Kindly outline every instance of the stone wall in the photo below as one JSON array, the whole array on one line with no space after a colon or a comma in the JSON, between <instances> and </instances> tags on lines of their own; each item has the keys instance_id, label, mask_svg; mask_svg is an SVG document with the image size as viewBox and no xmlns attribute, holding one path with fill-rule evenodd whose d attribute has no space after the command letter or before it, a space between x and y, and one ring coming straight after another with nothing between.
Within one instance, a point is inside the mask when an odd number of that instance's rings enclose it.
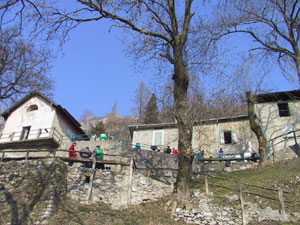
<instances>
[{"instance_id":1,"label":"stone wall","mask_svg":"<svg viewBox=\"0 0 300 225\"><path fill-rule=\"evenodd\" d=\"M172 186L163 183L145 176L138 172L134 172L131 185L130 186L129 166L123 166L123 168L118 171L96 169L90 202L102 202L111 205L111 207L116 209L118 208L125 207L129 204L139 204L145 201L155 200L167 195L172 191ZM68 192L70 197L81 201L86 202L88 195L88 190L89 184L87 181L91 174L91 169L83 168L80 163L74 163L72 167L68 167Z\"/></svg>"}]
</instances>

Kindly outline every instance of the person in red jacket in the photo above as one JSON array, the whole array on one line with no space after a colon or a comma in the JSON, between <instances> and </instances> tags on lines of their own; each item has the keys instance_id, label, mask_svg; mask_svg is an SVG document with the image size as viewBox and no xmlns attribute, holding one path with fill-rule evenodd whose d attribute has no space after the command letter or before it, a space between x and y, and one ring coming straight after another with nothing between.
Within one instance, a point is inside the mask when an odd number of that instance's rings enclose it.
<instances>
[{"instance_id":1,"label":"person in red jacket","mask_svg":"<svg viewBox=\"0 0 300 225\"><path fill-rule=\"evenodd\" d=\"M76 144L76 142L73 142L69 149L69 158L76 158L77 156L76 152L74 152ZM71 161L70 160L68 165L71 166L73 165L73 162Z\"/></svg>"},{"instance_id":2,"label":"person in red jacket","mask_svg":"<svg viewBox=\"0 0 300 225\"><path fill-rule=\"evenodd\" d=\"M172 154L174 155L178 155L179 153L179 151L177 149L173 148L173 150Z\"/></svg>"}]
</instances>

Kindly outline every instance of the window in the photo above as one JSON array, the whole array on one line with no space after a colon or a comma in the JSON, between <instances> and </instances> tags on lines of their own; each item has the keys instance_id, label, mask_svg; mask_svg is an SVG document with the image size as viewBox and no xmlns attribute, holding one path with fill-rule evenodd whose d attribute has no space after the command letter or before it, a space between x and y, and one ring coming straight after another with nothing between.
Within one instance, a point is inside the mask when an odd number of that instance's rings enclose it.
<instances>
[{"instance_id":1,"label":"window","mask_svg":"<svg viewBox=\"0 0 300 225\"><path fill-rule=\"evenodd\" d=\"M290 112L289 110L288 103L278 103L279 116L282 117L286 117L290 116Z\"/></svg>"},{"instance_id":2,"label":"window","mask_svg":"<svg viewBox=\"0 0 300 225\"><path fill-rule=\"evenodd\" d=\"M29 134L31 126L26 126L28 127L23 127L21 135L20 140L24 140L28 139Z\"/></svg>"},{"instance_id":3,"label":"window","mask_svg":"<svg viewBox=\"0 0 300 225\"><path fill-rule=\"evenodd\" d=\"M157 131L153 132L153 145L157 146L159 145L163 145L164 134L163 131Z\"/></svg>"},{"instance_id":4,"label":"window","mask_svg":"<svg viewBox=\"0 0 300 225\"><path fill-rule=\"evenodd\" d=\"M35 105L30 105L27 110L28 112L38 110L38 106L34 104Z\"/></svg>"},{"instance_id":5,"label":"window","mask_svg":"<svg viewBox=\"0 0 300 225\"><path fill-rule=\"evenodd\" d=\"M224 143L227 144L231 144L232 143L231 132L232 131L224 131Z\"/></svg>"},{"instance_id":6,"label":"window","mask_svg":"<svg viewBox=\"0 0 300 225\"><path fill-rule=\"evenodd\" d=\"M219 137L220 139L220 144L235 144L236 142L236 135L235 131L226 130L224 131L220 131Z\"/></svg>"}]
</instances>

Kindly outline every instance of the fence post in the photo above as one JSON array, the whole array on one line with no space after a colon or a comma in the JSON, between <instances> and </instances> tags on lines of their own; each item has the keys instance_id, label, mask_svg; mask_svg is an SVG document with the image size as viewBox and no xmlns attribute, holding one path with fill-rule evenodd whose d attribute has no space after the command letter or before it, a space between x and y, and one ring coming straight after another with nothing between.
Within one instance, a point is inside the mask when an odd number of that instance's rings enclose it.
<instances>
[{"instance_id":1,"label":"fence post","mask_svg":"<svg viewBox=\"0 0 300 225\"><path fill-rule=\"evenodd\" d=\"M205 176L205 186L206 194L209 194L209 189L208 182L208 178L206 174Z\"/></svg>"},{"instance_id":2,"label":"fence post","mask_svg":"<svg viewBox=\"0 0 300 225\"><path fill-rule=\"evenodd\" d=\"M28 161L29 151L27 151L26 154L25 161L27 162Z\"/></svg>"},{"instance_id":3,"label":"fence post","mask_svg":"<svg viewBox=\"0 0 300 225\"><path fill-rule=\"evenodd\" d=\"M90 178L90 182L88 190L88 194L87 199L89 202L91 197L93 184L95 173L96 161L96 157L94 152L92 156L93 158L92 170Z\"/></svg>"},{"instance_id":4,"label":"fence post","mask_svg":"<svg viewBox=\"0 0 300 225\"><path fill-rule=\"evenodd\" d=\"M12 142L13 141L15 132L12 132L10 136L10 141Z\"/></svg>"},{"instance_id":5,"label":"fence post","mask_svg":"<svg viewBox=\"0 0 300 225\"><path fill-rule=\"evenodd\" d=\"M37 135L37 139L39 139L41 134L42 134L42 129L38 129Z\"/></svg>"},{"instance_id":6,"label":"fence post","mask_svg":"<svg viewBox=\"0 0 300 225\"><path fill-rule=\"evenodd\" d=\"M282 190L280 188L278 189L278 193L280 204L280 213L283 214L285 213L285 209L284 205L283 194Z\"/></svg>"},{"instance_id":7,"label":"fence post","mask_svg":"<svg viewBox=\"0 0 300 225\"><path fill-rule=\"evenodd\" d=\"M2 152L1 162L5 161L4 160L5 154L5 152Z\"/></svg>"},{"instance_id":8,"label":"fence post","mask_svg":"<svg viewBox=\"0 0 300 225\"><path fill-rule=\"evenodd\" d=\"M133 159L132 157L130 164L130 169L129 173L130 172L129 176L128 191L127 206L130 204L131 204L131 198L132 188L133 172Z\"/></svg>"},{"instance_id":9,"label":"fence post","mask_svg":"<svg viewBox=\"0 0 300 225\"><path fill-rule=\"evenodd\" d=\"M148 169L147 174L148 177L150 177L151 173L151 169Z\"/></svg>"},{"instance_id":10,"label":"fence post","mask_svg":"<svg viewBox=\"0 0 300 225\"><path fill-rule=\"evenodd\" d=\"M239 196L241 207L242 221L242 225L245 225L246 224L245 211L244 206L244 202L242 192L242 187L240 182L238 182L238 186Z\"/></svg>"},{"instance_id":11,"label":"fence post","mask_svg":"<svg viewBox=\"0 0 300 225\"><path fill-rule=\"evenodd\" d=\"M53 154L53 158L55 158L56 152L56 150L54 150Z\"/></svg>"}]
</instances>

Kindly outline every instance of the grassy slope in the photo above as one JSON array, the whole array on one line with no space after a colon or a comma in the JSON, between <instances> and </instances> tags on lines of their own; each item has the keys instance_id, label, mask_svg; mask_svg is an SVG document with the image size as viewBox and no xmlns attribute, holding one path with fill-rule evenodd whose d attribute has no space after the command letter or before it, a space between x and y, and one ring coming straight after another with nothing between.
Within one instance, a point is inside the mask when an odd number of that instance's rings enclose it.
<instances>
[{"instance_id":1,"label":"grassy slope","mask_svg":"<svg viewBox=\"0 0 300 225\"><path fill-rule=\"evenodd\" d=\"M229 173L224 172L215 174L217 176L227 178L245 183L255 184L260 186L276 188L280 187L282 189L291 192L290 194L284 194L284 199L291 202L290 204L286 204L286 212L300 212L300 160L298 158L292 160L284 161L273 164L264 168L259 168L233 172ZM274 209L279 209L279 201L270 200L260 197L245 194L244 196L245 200L257 203L263 208L270 206ZM228 202L228 200L223 196L237 194L239 193L218 187L209 186L210 191L214 192L214 195L219 197L215 199L221 203L223 202ZM247 187L243 185L243 190L254 192L273 197L278 199L278 192L268 191L253 187ZM229 181L213 178L209 178L209 183L214 183L226 186L237 190L237 184ZM193 179L193 184L194 188L200 188L200 190L205 191L204 182L204 177Z\"/></svg>"}]
</instances>

